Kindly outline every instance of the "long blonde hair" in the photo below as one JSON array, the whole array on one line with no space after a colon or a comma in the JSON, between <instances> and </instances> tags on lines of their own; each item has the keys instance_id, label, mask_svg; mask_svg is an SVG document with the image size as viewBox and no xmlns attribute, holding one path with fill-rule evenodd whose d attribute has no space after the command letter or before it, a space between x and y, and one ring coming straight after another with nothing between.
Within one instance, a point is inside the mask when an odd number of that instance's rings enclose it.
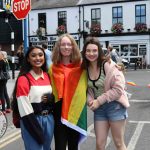
<instances>
[{"instance_id":1,"label":"long blonde hair","mask_svg":"<svg viewBox=\"0 0 150 150\"><path fill-rule=\"evenodd\" d=\"M64 35L60 36L53 49L52 58L53 65L54 63L55 65L61 63L62 57L61 53L60 52L60 47L62 38L67 37L69 38L72 44L72 49L71 62L74 63L79 63L81 60L81 56L79 48L76 42L73 37L69 34L62 34Z\"/></svg>"}]
</instances>

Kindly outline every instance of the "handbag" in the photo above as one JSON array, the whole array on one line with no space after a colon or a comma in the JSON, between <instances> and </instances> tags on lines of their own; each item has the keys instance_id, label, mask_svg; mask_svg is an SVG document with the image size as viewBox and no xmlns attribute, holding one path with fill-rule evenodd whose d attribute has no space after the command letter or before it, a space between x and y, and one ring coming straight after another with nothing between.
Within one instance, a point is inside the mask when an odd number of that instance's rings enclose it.
<instances>
[{"instance_id":1,"label":"handbag","mask_svg":"<svg viewBox=\"0 0 150 150\"><path fill-rule=\"evenodd\" d=\"M9 72L5 71L7 72L5 72L1 70L0 73L0 80L6 80L10 79L10 75Z\"/></svg>"}]
</instances>

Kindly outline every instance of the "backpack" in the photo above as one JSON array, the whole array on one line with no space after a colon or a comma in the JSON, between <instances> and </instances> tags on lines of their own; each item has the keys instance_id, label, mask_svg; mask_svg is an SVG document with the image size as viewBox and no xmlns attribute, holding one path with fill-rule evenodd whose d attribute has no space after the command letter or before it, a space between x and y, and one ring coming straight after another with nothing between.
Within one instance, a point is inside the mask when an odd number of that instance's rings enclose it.
<instances>
[{"instance_id":1,"label":"backpack","mask_svg":"<svg viewBox=\"0 0 150 150\"><path fill-rule=\"evenodd\" d=\"M20 117L21 119L20 114L18 109L18 105L16 95L17 87L16 89L17 83L16 85L13 92L13 98L11 102L12 114L12 121L14 125L16 128L20 128ZM22 75L26 77L29 83L29 87L31 84L29 78L28 79L27 75ZM18 80L17 81L18 83Z\"/></svg>"}]
</instances>

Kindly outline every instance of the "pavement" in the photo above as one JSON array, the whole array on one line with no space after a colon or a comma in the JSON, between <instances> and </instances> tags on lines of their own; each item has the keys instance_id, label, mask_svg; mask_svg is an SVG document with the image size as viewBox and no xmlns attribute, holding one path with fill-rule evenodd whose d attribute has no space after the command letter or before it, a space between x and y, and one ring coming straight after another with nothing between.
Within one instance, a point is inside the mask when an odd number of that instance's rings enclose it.
<instances>
[{"instance_id":1,"label":"pavement","mask_svg":"<svg viewBox=\"0 0 150 150\"><path fill-rule=\"evenodd\" d=\"M0 139L0 149L6 145L14 140L18 139L22 136L20 134L20 129L16 129L12 123L12 115L11 113L6 115L8 121L8 125L7 129L5 133ZM12 92L14 88L15 82L18 75L19 71L15 71L15 79L12 79L12 78L8 80L7 87L8 93L10 97L12 96ZM126 71L129 71L131 75L130 75L132 78L131 74L132 76L132 72L137 72L133 70L135 69L129 69ZM145 69L138 69L139 71L138 70L137 75L141 72L143 72L144 74ZM144 78L142 82L142 83L145 82L146 82ZM12 76L12 71L10 71L10 75ZM136 78L138 77L135 77L133 74L133 78ZM149 68L147 71L149 71L150 72ZM135 93L134 90L133 93ZM145 88L144 90L146 90ZM142 93L141 95L143 95ZM145 93L144 95L146 95Z\"/></svg>"},{"instance_id":2,"label":"pavement","mask_svg":"<svg viewBox=\"0 0 150 150\"><path fill-rule=\"evenodd\" d=\"M11 141L9 140L13 141L11 140L15 138L13 137L17 138L15 137L20 137L20 129L16 129L12 122L12 113L8 114L6 114L6 116L8 123L7 129L5 133L0 139L0 150L2 146L3 148L5 145L6 144L9 142ZM12 94L16 80L17 77L19 72L18 70L15 70L15 79L12 79L12 71L9 72L11 76L11 80L10 78L7 83L7 88L8 94L11 99L12 95Z\"/></svg>"}]
</instances>

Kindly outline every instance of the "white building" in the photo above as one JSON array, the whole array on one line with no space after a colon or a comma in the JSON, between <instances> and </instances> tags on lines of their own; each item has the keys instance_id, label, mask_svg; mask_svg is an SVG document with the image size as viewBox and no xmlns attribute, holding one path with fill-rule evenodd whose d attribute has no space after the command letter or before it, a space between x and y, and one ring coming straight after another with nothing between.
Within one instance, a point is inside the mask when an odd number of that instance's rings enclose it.
<instances>
[{"instance_id":1,"label":"white building","mask_svg":"<svg viewBox=\"0 0 150 150\"><path fill-rule=\"evenodd\" d=\"M150 16L150 0L62 0L32 0L32 10L29 15L29 32L30 42L35 44L39 44L39 40L37 36L36 31L40 26L44 27L46 32L45 36L47 37L50 50L53 46L58 37L56 30L58 26L62 24L66 27L67 31L75 38L79 45L82 50L84 38L91 35L90 29L91 25L95 25L101 29L97 36L103 47L108 47L106 46L111 45L119 51L120 55L132 61L132 58L141 57L145 56L148 64L150 64ZM114 23L123 23L123 29L121 33L113 33L111 29ZM146 24L147 29L142 32L137 32L134 28L137 23L141 23ZM43 25L42 23L43 19L44 21Z\"/></svg>"}]
</instances>

